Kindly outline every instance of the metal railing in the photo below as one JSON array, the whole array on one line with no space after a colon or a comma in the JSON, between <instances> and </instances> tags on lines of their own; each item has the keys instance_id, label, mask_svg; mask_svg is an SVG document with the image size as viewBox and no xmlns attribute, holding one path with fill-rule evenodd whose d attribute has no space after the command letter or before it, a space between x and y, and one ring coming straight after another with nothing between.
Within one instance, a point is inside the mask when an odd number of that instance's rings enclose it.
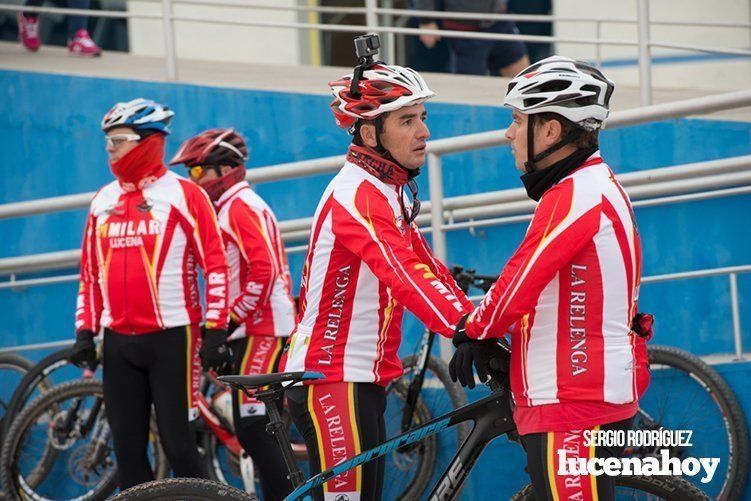
<instances>
[{"instance_id":1,"label":"metal railing","mask_svg":"<svg viewBox=\"0 0 751 501\"><path fill-rule=\"evenodd\" d=\"M744 29L751 28L751 23L696 21L650 21L649 0L637 0L637 19L618 19L587 17L578 18L548 15L480 14L434 11L420 11L408 9L378 8L378 0L364 0L364 7L337 7L291 6L220 1L212 2L205 0L153 0L162 4L162 14L99 10L40 7L0 4L0 10L63 14L71 14L101 17L162 20L165 54L165 65L168 80L178 80L178 71L175 38L175 22L192 22L204 24L211 24L358 33L373 32L387 35L388 61L396 61L395 35L437 35L448 38L458 38L496 40L515 40L527 42L554 43L553 42L594 45L596 49L596 64L601 65L601 45L638 47L639 78L641 105L652 104L651 48L665 48L697 52L751 56L751 50L725 47L711 47L650 40L650 25L682 26L689 27L693 26ZM388 21L393 21L393 16L444 19L491 20L508 20L520 22L544 22L595 23L596 38L592 39L572 37L544 36L422 29L379 24L379 15ZM344 25L340 24L271 22L213 18L204 16L175 15L173 8L177 4L210 6L215 8L240 7L252 9L307 12L365 14L365 25ZM637 24L637 40L601 39L602 24L616 24Z\"/></svg>"},{"instance_id":2,"label":"metal railing","mask_svg":"<svg viewBox=\"0 0 751 501\"><path fill-rule=\"evenodd\" d=\"M527 199L522 189L496 191L448 198L443 198L442 155L508 144L501 130L430 141L428 145L429 183L430 199L422 205L429 213L418 217L418 224L430 226L421 229L432 233L434 254L443 261L447 259L445 232L464 228L513 223L528 220L535 204ZM638 207L751 193L751 155L629 173L618 176ZM614 113L607 123L608 129L659 120L706 113L751 105L751 91L740 91L721 95L675 102ZM0 259L0 275L10 275L10 281L0 283L0 289L23 287L77 280L77 275L72 275L16 280L15 274L70 268L76 265L80 254L77 249L44 254ZM248 179L252 182L265 182L337 171L343 162L343 155L248 170ZM0 205L0 218L18 217L58 211L85 208L93 194L86 193L61 197ZM297 241L307 238L311 218L302 218L280 222L280 228L286 241ZM735 274L749 270L739 268L731 271L722 270L717 273L730 273L733 304L734 337L737 353L742 353ZM700 273L710 273L718 270L699 271L647 278L644 282L684 278ZM306 245L300 245L287 250L296 252L305 251ZM449 346L442 344L442 351L447 354Z\"/></svg>"}]
</instances>

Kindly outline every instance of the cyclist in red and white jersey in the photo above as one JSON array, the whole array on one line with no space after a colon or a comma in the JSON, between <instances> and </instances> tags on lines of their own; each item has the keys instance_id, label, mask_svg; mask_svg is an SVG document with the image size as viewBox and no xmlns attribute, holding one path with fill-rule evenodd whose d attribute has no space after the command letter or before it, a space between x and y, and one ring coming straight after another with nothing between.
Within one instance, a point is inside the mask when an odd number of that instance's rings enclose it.
<instances>
[{"instance_id":1,"label":"cyclist in red and white jersey","mask_svg":"<svg viewBox=\"0 0 751 501\"><path fill-rule=\"evenodd\" d=\"M445 336L451 336L459 319L471 310L471 305L442 263L436 260L414 222L419 207L414 179L425 160L428 132L424 102L434 95L420 75L408 68L378 64L364 69L358 82L352 83L358 71L329 84L334 97L331 107L339 126L350 130L354 137L343 167L326 189L316 211L302 278L300 321L291 339L285 371L319 371L325 375L325 381L288 391L290 410L307 443L313 474L384 441L385 386L403 373L397 351L401 341L401 325L405 306L430 329ZM383 478L384 462L371 462L327 482L317 496L327 499L380 499ZM412 190L412 200L404 191Z\"/></svg>"},{"instance_id":2,"label":"cyclist in red and white jersey","mask_svg":"<svg viewBox=\"0 0 751 501\"><path fill-rule=\"evenodd\" d=\"M167 170L163 162L165 139L173 113L168 107L150 100L138 99L115 105L102 119L110 167L116 179L98 191L92 200L85 229L81 260L81 278L76 315L76 340L70 359L78 365L96 365L96 356L93 338L103 327L103 387L107 418L112 428L120 487L124 489L153 479L147 454L150 415L153 402L161 441L175 476L206 477L205 469L188 426L198 415L195 397L201 373L198 357L201 341L200 324L205 318L204 346L200 350L204 362L218 369L228 365L230 353L214 340L226 339L228 315L227 294L227 263L213 207L205 192L193 183ZM205 277L206 310L201 307L196 267L200 267Z\"/></svg>"},{"instance_id":3,"label":"cyclist in red and white jersey","mask_svg":"<svg viewBox=\"0 0 751 501\"><path fill-rule=\"evenodd\" d=\"M472 362L482 374L480 363L497 345L487 339L503 337L512 325L510 379L516 406L513 414L527 451L528 470L539 499L613 499L613 477L603 476L570 477L558 476L559 449L565 449L570 457L619 456L623 449L588 447L583 440L582 430L630 428L638 400L649 383L645 339L631 329L636 313L642 261L640 240L630 200L598 150L598 131L607 116L614 83L589 64L554 55L527 68L510 81L504 103L513 109L513 121L506 132L528 196L539 203L522 242L478 308L460 323L453 340L457 350L450 364L451 374L465 385L474 386Z\"/></svg>"},{"instance_id":4,"label":"cyclist in red and white jersey","mask_svg":"<svg viewBox=\"0 0 751 501\"><path fill-rule=\"evenodd\" d=\"M230 319L228 340L233 354L233 373L245 375L270 373L276 370L285 339L295 328L296 314L287 259L274 213L262 198L253 191L245 180L248 149L245 140L232 129L209 129L185 141L169 164L183 164L187 167L190 178L206 191L216 207L222 239L225 244L230 271L229 290ZM276 500L284 498L291 490L284 459L274 438L265 431L269 421L264 404L237 390L233 400L233 423L238 440L259 471L265 499Z\"/></svg>"}]
</instances>

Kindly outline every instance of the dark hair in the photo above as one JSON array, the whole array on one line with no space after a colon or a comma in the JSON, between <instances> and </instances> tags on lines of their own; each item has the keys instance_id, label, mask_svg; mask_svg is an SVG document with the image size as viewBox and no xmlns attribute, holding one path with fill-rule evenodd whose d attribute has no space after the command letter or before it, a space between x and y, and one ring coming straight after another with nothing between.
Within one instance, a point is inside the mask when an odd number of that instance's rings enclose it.
<instances>
[{"instance_id":1,"label":"dark hair","mask_svg":"<svg viewBox=\"0 0 751 501\"><path fill-rule=\"evenodd\" d=\"M580 134L570 144L579 149L585 149L599 146L599 130L589 131L579 127L569 120L559 114L551 112L544 112L535 115L535 126L541 125L551 120L557 120L561 125L561 137L566 137L573 129L580 129Z\"/></svg>"},{"instance_id":2,"label":"dark hair","mask_svg":"<svg viewBox=\"0 0 751 501\"><path fill-rule=\"evenodd\" d=\"M363 141L361 137L361 126L370 124L375 126L377 135L383 134L384 128L385 117L391 112L387 112L378 116L374 119L370 120L358 119L354 125L354 129L352 143L358 146L365 146Z\"/></svg>"}]
</instances>

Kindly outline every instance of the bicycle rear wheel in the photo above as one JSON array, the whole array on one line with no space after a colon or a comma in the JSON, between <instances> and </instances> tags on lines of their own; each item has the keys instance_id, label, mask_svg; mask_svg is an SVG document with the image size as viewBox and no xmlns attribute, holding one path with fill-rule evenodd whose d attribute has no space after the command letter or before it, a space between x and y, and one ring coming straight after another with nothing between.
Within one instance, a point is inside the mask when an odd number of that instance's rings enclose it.
<instances>
[{"instance_id":1,"label":"bicycle rear wheel","mask_svg":"<svg viewBox=\"0 0 751 501\"><path fill-rule=\"evenodd\" d=\"M747 479L749 464L749 435L744 414L735 395L717 371L697 357L677 348L664 346L649 346L649 353L652 381L649 389L640 401L640 408L635 418L634 429L652 429L693 430L691 440L692 446L687 448L669 448L672 457L721 457L720 463L711 483L698 485L715 499L731 500L740 499ZM641 457L660 454L658 448L643 448L626 452Z\"/></svg>"},{"instance_id":2,"label":"bicycle rear wheel","mask_svg":"<svg viewBox=\"0 0 751 501\"><path fill-rule=\"evenodd\" d=\"M435 469L438 445L438 435L432 435L408 447L397 449L385 456L385 476L382 499L401 499L410 500L419 499L429 482ZM387 407L385 419L388 438L401 434L401 426L403 410L409 386L408 380L402 378L394 381L387 387ZM422 393L418 398L414 416L414 426L427 422L433 417L424 402Z\"/></svg>"},{"instance_id":3,"label":"bicycle rear wheel","mask_svg":"<svg viewBox=\"0 0 751 501\"><path fill-rule=\"evenodd\" d=\"M216 481L191 478L173 478L153 481L130 488L113 497L111 501L172 501L176 500L185 501L254 501L258 498L248 494L238 489Z\"/></svg>"},{"instance_id":4,"label":"bicycle rear wheel","mask_svg":"<svg viewBox=\"0 0 751 501\"><path fill-rule=\"evenodd\" d=\"M10 412L12 399L12 394L24 377L33 366L33 363L21 356L9 353L0 353L0 439L3 435L6 427L5 423L11 420L14 413Z\"/></svg>"},{"instance_id":5,"label":"bicycle rear wheel","mask_svg":"<svg viewBox=\"0 0 751 501\"><path fill-rule=\"evenodd\" d=\"M115 489L116 481L115 461L111 443L111 432L105 417L101 382L96 380L81 380L63 384L38 397L17 416L10 428L0 455L0 472L7 495L12 499L71 499L88 500L103 499ZM151 453L158 470L164 470L163 452L158 444L155 422L152 418Z\"/></svg>"},{"instance_id":6,"label":"bicycle rear wheel","mask_svg":"<svg viewBox=\"0 0 751 501\"><path fill-rule=\"evenodd\" d=\"M694 501L710 500L708 496L694 485L681 477L665 476L635 476L621 476L615 477L615 501L638 500ZM530 484L512 497L512 501L533 501L537 499L532 485Z\"/></svg>"},{"instance_id":7,"label":"bicycle rear wheel","mask_svg":"<svg viewBox=\"0 0 751 501\"><path fill-rule=\"evenodd\" d=\"M54 385L52 375L60 369L73 366L67 361L71 350L67 348L49 354L28 370L20 381L15 387L8 403L6 414L10 418L3 420L3 432L8 430L14 418L26 404L40 393L46 392ZM76 378L80 377L82 371L76 367L75 371L60 371ZM56 375L54 380L62 381Z\"/></svg>"}]
</instances>

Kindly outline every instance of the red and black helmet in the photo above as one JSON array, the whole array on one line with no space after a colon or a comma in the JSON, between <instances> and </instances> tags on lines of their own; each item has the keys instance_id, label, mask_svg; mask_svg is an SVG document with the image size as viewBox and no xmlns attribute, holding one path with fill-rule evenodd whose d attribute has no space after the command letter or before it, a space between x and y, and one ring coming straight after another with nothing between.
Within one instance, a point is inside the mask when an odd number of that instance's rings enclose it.
<instances>
[{"instance_id":1,"label":"red and black helmet","mask_svg":"<svg viewBox=\"0 0 751 501\"><path fill-rule=\"evenodd\" d=\"M359 95L352 95L351 88L353 74L349 74L336 81L330 82L329 86L334 97L330 106L334 114L337 125L344 129L350 129L358 119L371 120L385 113L409 106L421 103L435 95L428 87L421 75L412 69L395 65L376 64L363 72L357 87Z\"/></svg>"},{"instance_id":2,"label":"red and black helmet","mask_svg":"<svg viewBox=\"0 0 751 501\"><path fill-rule=\"evenodd\" d=\"M233 129L226 129L218 128L205 131L185 141L170 161L170 165L184 164L188 167L198 165L227 166L242 166L248 158L248 150L244 139Z\"/></svg>"}]
</instances>

